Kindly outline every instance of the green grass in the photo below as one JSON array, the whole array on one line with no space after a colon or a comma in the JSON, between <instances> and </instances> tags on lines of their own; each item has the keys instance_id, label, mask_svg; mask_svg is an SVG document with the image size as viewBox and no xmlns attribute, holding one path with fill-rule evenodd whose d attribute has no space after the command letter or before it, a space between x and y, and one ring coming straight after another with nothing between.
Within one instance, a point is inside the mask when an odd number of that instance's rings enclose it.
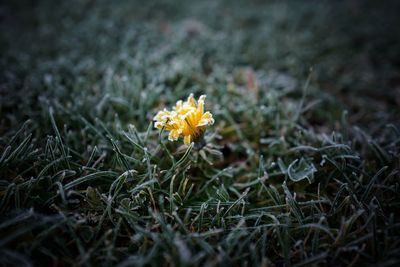
<instances>
[{"instance_id":1,"label":"green grass","mask_svg":"<svg viewBox=\"0 0 400 267\"><path fill-rule=\"evenodd\" d=\"M33 1L26 3L9 3L2 6L0 80L0 262L2 266L222 266L297 266L320 265L342 266L367 265L395 266L400 262L399 180L400 126L396 77L399 69L397 35L386 34L382 29L392 30L396 13L370 1L356 8L352 15L342 16L355 6L321 1L197 1L132 2L128 1L70 1L56 4L51 1ZM216 123L207 130L205 138L207 145L201 148L183 146L181 142L168 142L166 133L153 128L152 119L157 111L191 94L207 94L206 108L213 113ZM365 10L377 10L365 18ZM382 22L371 25L369 17Z\"/></svg>"}]
</instances>

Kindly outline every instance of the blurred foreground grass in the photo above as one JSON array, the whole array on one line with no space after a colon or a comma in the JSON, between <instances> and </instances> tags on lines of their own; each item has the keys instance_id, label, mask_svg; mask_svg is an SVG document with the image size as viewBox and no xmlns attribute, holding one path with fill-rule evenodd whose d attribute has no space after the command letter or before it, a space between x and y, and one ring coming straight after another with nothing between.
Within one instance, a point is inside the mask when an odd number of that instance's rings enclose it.
<instances>
[{"instance_id":1,"label":"blurred foreground grass","mask_svg":"<svg viewBox=\"0 0 400 267\"><path fill-rule=\"evenodd\" d=\"M198 266L235 265L296 265L325 264L334 265L369 264L396 265L399 260L399 119L399 54L395 3L377 5L372 1L346 1L333 3L326 1L164 1L160 2L110 1L28 1L3 4L1 11L0 138L0 262L5 266L41 265ZM207 108L213 112L217 123L207 131L207 146L199 150L169 142L153 128L151 120L158 110L186 97L190 94L207 94Z\"/></svg>"}]
</instances>

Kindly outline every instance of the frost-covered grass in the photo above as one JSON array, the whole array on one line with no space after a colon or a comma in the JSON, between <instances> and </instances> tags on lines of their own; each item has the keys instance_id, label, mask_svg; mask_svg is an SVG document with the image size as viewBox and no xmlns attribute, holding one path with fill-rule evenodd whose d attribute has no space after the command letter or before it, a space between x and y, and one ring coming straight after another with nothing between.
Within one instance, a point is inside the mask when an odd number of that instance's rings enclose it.
<instances>
[{"instance_id":1,"label":"frost-covered grass","mask_svg":"<svg viewBox=\"0 0 400 267\"><path fill-rule=\"evenodd\" d=\"M233 1L165 1L161 2L103 1L32 1L20 4L11 2L2 6L0 81L0 263L5 266L115 266L283 266L326 265L339 266L373 264L388 266L399 264L400 243L399 146L400 140L398 95L396 79L399 68L396 56L400 54L395 34L386 34L380 27L393 28L394 8L385 9L369 0L360 7L358 2L334 3L319 1ZM207 145L201 148L168 141L165 133L153 128L152 119L157 111L191 94L207 94L207 109L214 114L215 124L208 128L205 138ZM368 18L363 15L365 10L375 10ZM378 23L367 23L370 17Z\"/></svg>"}]
</instances>

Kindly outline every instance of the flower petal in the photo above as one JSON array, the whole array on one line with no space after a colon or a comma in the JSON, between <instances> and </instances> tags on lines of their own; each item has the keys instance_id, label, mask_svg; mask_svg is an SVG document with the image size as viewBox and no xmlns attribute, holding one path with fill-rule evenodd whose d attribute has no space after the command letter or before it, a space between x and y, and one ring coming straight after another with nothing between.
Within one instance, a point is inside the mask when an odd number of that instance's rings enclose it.
<instances>
[{"instance_id":1,"label":"flower petal","mask_svg":"<svg viewBox=\"0 0 400 267\"><path fill-rule=\"evenodd\" d=\"M157 121L158 122L155 122L154 126L156 127L154 128L162 129L165 125L165 123Z\"/></svg>"},{"instance_id":2,"label":"flower petal","mask_svg":"<svg viewBox=\"0 0 400 267\"><path fill-rule=\"evenodd\" d=\"M188 98L186 103L193 107L196 107L196 102L193 95L194 94L190 94Z\"/></svg>"},{"instance_id":3,"label":"flower petal","mask_svg":"<svg viewBox=\"0 0 400 267\"><path fill-rule=\"evenodd\" d=\"M207 95L201 95L199 98L198 102L197 111L198 112L202 114L203 112L204 114L204 104L206 96Z\"/></svg>"},{"instance_id":4,"label":"flower petal","mask_svg":"<svg viewBox=\"0 0 400 267\"><path fill-rule=\"evenodd\" d=\"M182 129L172 129L169 134L168 139L171 141L176 141L179 137L182 131Z\"/></svg>"},{"instance_id":5,"label":"flower petal","mask_svg":"<svg viewBox=\"0 0 400 267\"><path fill-rule=\"evenodd\" d=\"M187 135L185 136L184 137L184 143L185 145L189 145L191 142L191 135Z\"/></svg>"},{"instance_id":6,"label":"flower petal","mask_svg":"<svg viewBox=\"0 0 400 267\"><path fill-rule=\"evenodd\" d=\"M211 113L209 112L205 112L202 116L197 125L197 127L202 126L208 125L212 125L214 122L214 120Z\"/></svg>"}]
</instances>

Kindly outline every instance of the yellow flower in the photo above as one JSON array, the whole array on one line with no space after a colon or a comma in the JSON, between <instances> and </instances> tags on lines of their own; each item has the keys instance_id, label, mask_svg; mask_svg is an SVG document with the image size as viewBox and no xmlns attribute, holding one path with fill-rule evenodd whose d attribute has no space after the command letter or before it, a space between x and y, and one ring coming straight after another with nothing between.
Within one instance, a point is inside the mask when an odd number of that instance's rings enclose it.
<instances>
[{"instance_id":1,"label":"yellow flower","mask_svg":"<svg viewBox=\"0 0 400 267\"><path fill-rule=\"evenodd\" d=\"M206 126L214 124L214 120L210 112L204 112L204 104L206 96L202 95L197 102L191 93L186 102L179 100L171 112L166 109L159 111L154 118L155 122L155 127L159 129L164 129L170 132L168 138L171 141L175 141L181 137L186 145L198 140L205 133Z\"/></svg>"}]
</instances>

